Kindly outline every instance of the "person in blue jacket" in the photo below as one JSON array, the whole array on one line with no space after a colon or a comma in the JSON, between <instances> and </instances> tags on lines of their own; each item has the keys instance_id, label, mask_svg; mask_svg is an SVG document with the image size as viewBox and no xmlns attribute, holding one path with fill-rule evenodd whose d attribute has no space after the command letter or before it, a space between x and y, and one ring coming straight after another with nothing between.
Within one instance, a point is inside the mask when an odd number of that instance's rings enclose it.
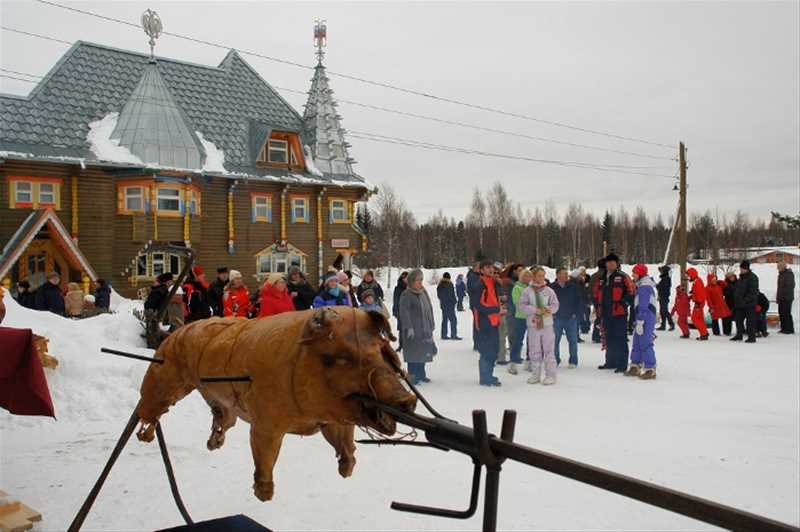
<instances>
[{"instance_id":1,"label":"person in blue jacket","mask_svg":"<svg viewBox=\"0 0 800 532\"><path fill-rule=\"evenodd\" d=\"M626 376L634 376L644 380L656 379L656 360L654 348L657 297L654 280L648 274L648 267L643 264L636 264L633 269L633 278L636 285L633 314L635 315L635 325L632 350L630 356L630 365L625 373Z\"/></svg>"},{"instance_id":2,"label":"person in blue jacket","mask_svg":"<svg viewBox=\"0 0 800 532\"><path fill-rule=\"evenodd\" d=\"M350 306L351 303L348 291L343 289L339 284L336 272L329 272L326 276L323 284L313 302L312 307L319 308L329 306Z\"/></svg>"},{"instance_id":3,"label":"person in blue jacket","mask_svg":"<svg viewBox=\"0 0 800 532\"><path fill-rule=\"evenodd\" d=\"M463 301L466 296L467 289L463 274L458 274L455 284L457 299L457 311L464 311Z\"/></svg>"},{"instance_id":4,"label":"person in blue jacket","mask_svg":"<svg viewBox=\"0 0 800 532\"><path fill-rule=\"evenodd\" d=\"M564 268L559 268L556 273L556 281L549 285L555 293L559 304L558 310L554 316L555 344L555 356L557 364L561 364L560 349L560 342L562 335L566 335L569 348L569 367L573 369L578 366L578 316L582 311L582 296L579 288L575 282L569 279L568 271Z\"/></svg>"},{"instance_id":5,"label":"person in blue jacket","mask_svg":"<svg viewBox=\"0 0 800 532\"><path fill-rule=\"evenodd\" d=\"M441 332L441 339L446 340L450 339L455 340L461 340L457 333L457 324L456 309L457 299L455 290L449 272L445 272L437 287L437 295L442 313ZM448 322L450 327L450 336L448 336Z\"/></svg>"}]
</instances>

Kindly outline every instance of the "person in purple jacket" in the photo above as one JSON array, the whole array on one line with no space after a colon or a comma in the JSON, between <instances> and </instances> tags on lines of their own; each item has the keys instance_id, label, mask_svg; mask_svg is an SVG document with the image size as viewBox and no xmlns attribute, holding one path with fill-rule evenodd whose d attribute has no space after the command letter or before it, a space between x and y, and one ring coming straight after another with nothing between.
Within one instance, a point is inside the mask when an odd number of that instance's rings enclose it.
<instances>
[{"instance_id":1,"label":"person in purple jacket","mask_svg":"<svg viewBox=\"0 0 800 532\"><path fill-rule=\"evenodd\" d=\"M633 269L633 278L636 284L636 289L634 306L635 318L635 329L630 357L630 365L625 373L626 376L631 376L646 380L656 379L656 360L654 348L654 333L656 321L656 307L658 300L655 289L656 283L648 274L648 267L643 264L636 264Z\"/></svg>"}]
</instances>

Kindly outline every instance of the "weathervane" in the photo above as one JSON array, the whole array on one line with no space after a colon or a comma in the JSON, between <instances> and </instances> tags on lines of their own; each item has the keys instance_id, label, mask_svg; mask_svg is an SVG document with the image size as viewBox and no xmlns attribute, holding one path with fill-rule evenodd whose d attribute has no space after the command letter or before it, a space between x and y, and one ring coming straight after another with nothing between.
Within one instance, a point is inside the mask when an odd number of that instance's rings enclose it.
<instances>
[{"instance_id":1,"label":"weathervane","mask_svg":"<svg viewBox=\"0 0 800 532\"><path fill-rule=\"evenodd\" d=\"M317 49L316 55L317 55L318 62L321 66L325 53L322 48L326 47L327 39L327 30L325 20L316 19L314 29L314 38L315 46Z\"/></svg>"},{"instance_id":2,"label":"weathervane","mask_svg":"<svg viewBox=\"0 0 800 532\"><path fill-rule=\"evenodd\" d=\"M144 31L150 38L149 42L151 53L151 61L155 61L154 54L154 47L156 43L156 39L161 35L163 28L161 20L157 13L151 9L147 9L141 16L141 24Z\"/></svg>"}]
</instances>

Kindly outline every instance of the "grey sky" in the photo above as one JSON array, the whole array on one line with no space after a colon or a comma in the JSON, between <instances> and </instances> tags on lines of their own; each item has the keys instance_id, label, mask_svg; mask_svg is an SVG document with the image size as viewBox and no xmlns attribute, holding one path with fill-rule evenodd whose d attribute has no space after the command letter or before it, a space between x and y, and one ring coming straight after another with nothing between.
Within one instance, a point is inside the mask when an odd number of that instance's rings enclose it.
<instances>
[{"instance_id":1,"label":"grey sky","mask_svg":"<svg viewBox=\"0 0 800 532\"><path fill-rule=\"evenodd\" d=\"M572 125L671 144L683 139L689 150L689 211L718 208L721 215L741 209L756 217L768 217L769 210L800 211L800 3L605 3L380 3L150 2L73 2L69 5L136 22L146 7L158 10L166 30L313 65L312 28L315 17L328 20L328 69L422 91ZM351 139L357 171L374 183L391 182L421 222L439 210L460 219L467 211L473 188L502 180L515 200L532 209L551 198L562 212L571 200L594 212L640 205L652 213L672 214L677 199L670 178L634 176L436 151ZM674 175L675 163L563 146L465 129L365 109L342 103L339 108L346 129L535 158L637 166L668 166L643 172ZM531 135L669 157L677 151L563 129L433 101L332 76L335 97ZM0 1L1 24L70 41L81 39L138 51L147 51L146 36L138 30L29 1ZM66 45L0 32L0 61L2 68L44 75L67 49ZM226 51L165 36L157 44L158 55L210 65L219 64ZM312 71L243 56L272 85L307 91ZM25 94L33 85L0 77L1 91ZM286 99L302 112L303 95L284 92Z\"/></svg>"}]
</instances>

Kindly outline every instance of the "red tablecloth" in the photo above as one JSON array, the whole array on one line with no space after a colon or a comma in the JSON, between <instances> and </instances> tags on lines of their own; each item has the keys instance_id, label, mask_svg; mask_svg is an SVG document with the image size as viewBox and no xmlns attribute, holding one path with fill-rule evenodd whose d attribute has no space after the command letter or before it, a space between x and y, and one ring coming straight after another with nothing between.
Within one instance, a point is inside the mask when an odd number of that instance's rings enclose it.
<instances>
[{"instance_id":1,"label":"red tablecloth","mask_svg":"<svg viewBox=\"0 0 800 532\"><path fill-rule=\"evenodd\" d=\"M38 415L54 417L54 409L47 382L41 362L35 351L33 343L33 335L31 329L21 329L0 327L0 407L4 408L13 414L24 415Z\"/></svg>"}]
</instances>

